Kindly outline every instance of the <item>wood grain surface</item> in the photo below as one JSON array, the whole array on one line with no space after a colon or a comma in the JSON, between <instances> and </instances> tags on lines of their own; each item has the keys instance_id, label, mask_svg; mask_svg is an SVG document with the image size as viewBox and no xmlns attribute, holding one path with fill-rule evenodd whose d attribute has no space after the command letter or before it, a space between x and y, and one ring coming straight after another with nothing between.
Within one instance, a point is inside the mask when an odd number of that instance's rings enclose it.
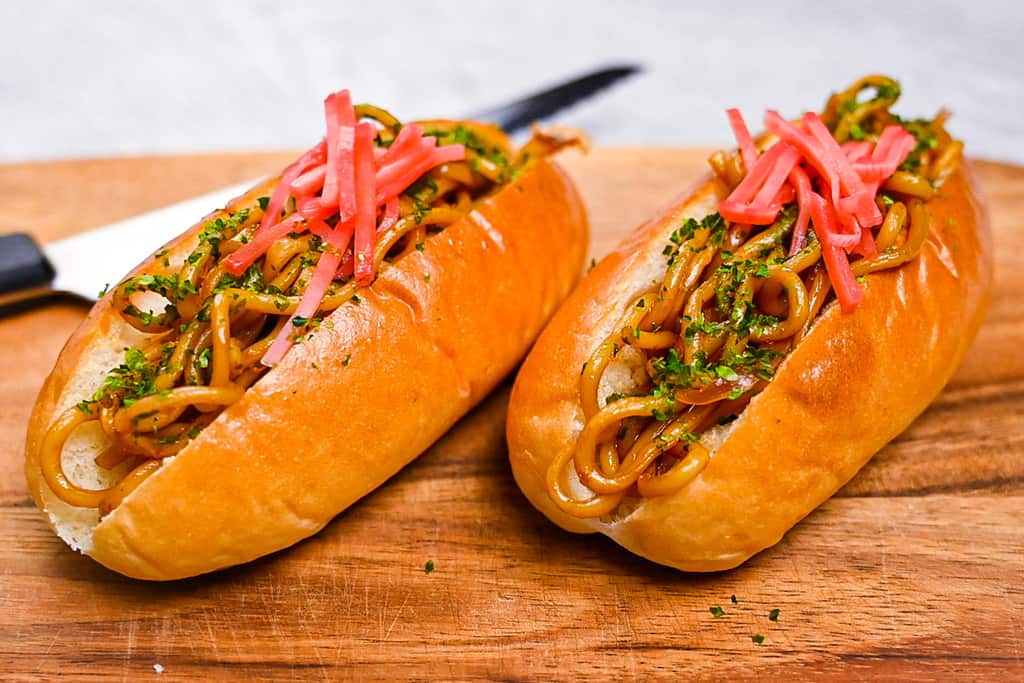
<instances>
[{"instance_id":1,"label":"wood grain surface","mask_svg":"<svg viewBox=\"0 0 1024 683\"><path fill-rule=\"evenodd\" d=\"M306 542L253 564L200 578L160 586L127 580L72 552L51 533L29 498L22 475L22 443L31 403L63 342L85 313L81 306L62 301L0 319L0 678L17 679L131 680L188 678L285 680L390 679L606 680L777 677L921 679L1024 677L1024 285L1024 169L977 161L975 167L990 202L996 239L996 290L989 316L967 361L936 403L834 498L800 524L779 544L735 571L709 575L684 575L635 558L602 537L573 536L556 529L526 503L511 478L502 435L508 385L497 391L424 456ZM26 230L47 241L280 167L291 154L266 153L60 162L0 167L0 232ZM639 220L687 186L703 166L700 150L598 149L588 157L564 160L581 185L591 213L595 255L603 253ZM713 618L710 607L721 606L726 615Z\"/></svg>"}]
</instances>

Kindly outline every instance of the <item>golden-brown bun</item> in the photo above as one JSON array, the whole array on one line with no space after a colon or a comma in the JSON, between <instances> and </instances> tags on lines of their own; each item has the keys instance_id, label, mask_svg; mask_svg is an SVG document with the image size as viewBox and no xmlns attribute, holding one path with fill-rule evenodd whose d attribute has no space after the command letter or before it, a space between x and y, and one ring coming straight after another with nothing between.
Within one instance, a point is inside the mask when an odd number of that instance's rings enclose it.
<instances>
[{"instance_id":1,"label":"golden-brown bun","mask_svg":"<svg viewBox=\"0 0 1024 683\"><path fill-rule=\"evenodd\" d=\"M512 393L507 428L511 462L516 481L535 507L564 529L580 533L601 532L642 557L687 571L715 571L735 567L756 553L779 542L784 533L846 483L885 444L906 428L930 403L953 374L982 321L992 279L991 241L987 217L966 169L950 177L930 203L931 233L919 257L901 268L869 275L864 299L853 314L844 315L834 303L823 312L807 337L791 352L772 382L716 440L711 461L695 480L673 495L649 499L627 498L612 515L598 519L578 519L563 513L549 498L544 476L550 462L574 447L584 423L579 394L580 369L603 340L614 330L628 304L665 275L663 250L671 232L686 216L699 218L716 209L719 189L710 181L645 224L592 271L558 311L525 361Z\"/></svg>"},{"instance_id":2,"label":"golden-brown bun","mask_svg":"<svg viewBox=\"0 0 1024 683\"><path fill-rule=\"evenodd\" d=\"M552 163L539 160L506 188L480 202L470 214L429 239L424 250L404 256L361 293L362 302L339 307L310 339L293 350L189 444L100 521L95 510L70 507L57 500L42 479L39 462L41 438L57 414L95 391L108 369L121 362L121 348L139 338L104 299L100 301L66 345L35 406L28 433L26 471L33 497L62 538L109 568L133 577L157 580L181 578L252 560L310 536L425 450L514 369L556 307L579 278L587 244L587 219L579 195L564 171ZM63 451L65 467L74 482L102 486L104 475L91 462L100 438L83 427L75 433ZM169 258L178 263L196 243L199 225L175 241ZM244 206L264 192L257 188L235 203ZM152 259L143 270L161 270Z\"/></svg>"}]
</instances>

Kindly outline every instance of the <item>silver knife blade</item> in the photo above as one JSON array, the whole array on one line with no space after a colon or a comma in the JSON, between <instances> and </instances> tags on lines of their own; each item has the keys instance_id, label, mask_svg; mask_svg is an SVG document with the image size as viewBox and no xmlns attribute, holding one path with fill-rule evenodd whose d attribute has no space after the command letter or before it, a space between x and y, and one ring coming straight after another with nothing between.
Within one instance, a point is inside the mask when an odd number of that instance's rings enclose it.
<instances>
[{"instance_id":1,"label":"silver knife blade","mask_svg":"<svg viewBox=\"0 0 1024 683\"><path fill-rule=\"evenodd\" d=\"M71 294L94 301L101 292L121 278L145 259L160 250L164 243L172 239L204 216L226 204L258 183L260 178L220 189L51 243L45 244L42 249L57 273L51 287L54 291Z\"/></svg>"},{"instance_id":2,"label":"silver knife blade","mask_svg":"<svg viewBox=\"0 0 1024 683\"><path fill-rule=\"evenodd\" d=\"M45 245L42 249L57 273L49 291L66 293L94 301L100 292L116 282L145 259L163 248L163 244L172 239L204 216L221 207L262 180L253 179L145 213ZM600 69L519 99L503 106L481 112L473 118L498 122L508 131L525 127L533 121L570 106L639 71L640 67L627 65Z\"/></svg>"}]
</instances>

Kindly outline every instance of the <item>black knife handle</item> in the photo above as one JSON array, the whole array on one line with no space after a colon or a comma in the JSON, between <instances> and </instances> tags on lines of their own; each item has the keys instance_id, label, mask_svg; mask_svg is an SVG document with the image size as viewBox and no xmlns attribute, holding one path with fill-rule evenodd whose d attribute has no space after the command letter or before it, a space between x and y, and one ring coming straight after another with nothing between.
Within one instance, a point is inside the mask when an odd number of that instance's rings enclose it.
<instances>
[{"instance_id":1,"label":"black knife handle","mask_svg":"<svg viewBox=\"0 0 1024 683\"><path fill-rule=\"evenodd\" d=\"M39 246L30 235L23 233L16 233L0 236L0 295L18 291L37 289L46 286L53 280L55 273L54 269Z\"/></svg>"}]
</instances>

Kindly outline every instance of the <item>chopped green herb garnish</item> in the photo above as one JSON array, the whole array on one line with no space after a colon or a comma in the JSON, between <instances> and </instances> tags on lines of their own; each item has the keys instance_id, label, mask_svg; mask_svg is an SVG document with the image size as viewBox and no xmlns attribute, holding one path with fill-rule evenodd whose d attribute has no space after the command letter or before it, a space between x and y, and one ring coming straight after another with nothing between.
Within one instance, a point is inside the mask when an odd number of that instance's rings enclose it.
<instances>
[{"instance_id":1,"label":"chopped green herb garnish","mask_svg":"<svg viewBox=\"0 0 1024 683\"><path fill-rule=\"evenodd\" d=\"M726 614L722 607L716 605L709 608L709 612L711 613L713 617L718 618L722 617Z\"/></svg>"},{"instance_id":2,"label":"chopped green herb garnish","mask_svg":"<svg viewBox=\"0 0 1024 683\"><path fill-rule=\"evenodd\" d=\"M756 634L751 636L752 642L759 645L763 643L765 639L765 636L761 634Z\"/></svg>"},{"instance_id":3,"label":"chopped green herb garnish","mask_svg":"<svg viewBox=\"0 0 1024 683\"><path fill-rule=\"evenodd\" d=\"M222 275L213 289L214 292L219 292L227 289L236 288L259 293L268 293L268 287L264 280L262 267L257 263L253 263L238 279L226 272Z\"/></svg>"},{"instance_id":4,"label":"chopped green herb garnish","mask_svg":"<svg viewBox=\"0 0 1024 683\"><path fill-rule=\"evenodd\" d=\"M738 604L739 601L738 600L735 594L734 594L730 596L730 599L733 604Z\"/></svg>"},{"instance_id":5,"label":"chopped green herb garnish","mask_svg":"<svg viewBox=\"0 0 1024 683\"><path fill-rule=\"evenodd\" d=\"M780 614L780 609L776 608L770 611L769 616L769 621L777 622Z\"/></svg>"},{"instance_id":6,"label":"chopped green herb garnish","mask_svg":"<svg viewBox=\"0 0 1024 683\"><path fill-rule=\"evenodd\" d=\"M714 336L721 336L726 330L726 324L719 322L708 321L702 312L695 318L690 318L684 315L684 322L688 323L684 330L684 337L689 342L693 340L698 333Z\"/></svg>"},{"instance_id":7,"label":"chopped green herb garnish","mask_svg":"<svg viewBox=\"0 0 1024 683\"><path fill-rule=\"evenodd\" d=\"M727 354L717 361L709 362L704 352L699 351L695 353L691 362L686 364L674 348L670 348L665 355L652 359L650 363L654 385L651 394L655 396L672 396L676 390L704 387L717 380L735 382L740 380L742 375L750 375L766 381L770 380L774 373L774 361L782 355L770 349L757 347L750 345L741 353ZM736 399L746 391L742 386L737 386L729 396Z\"/></svg>"},{"instance_id":8,"label":"chopped green herb garnish","mask_svg":"<svg viewBox=\"0 0 1024 683\"><path fill-rule=\"evenodd\" d=\"M453 144L463 144L467 150L467 158L471 168L478 169L481 164L481 160L487 160L499 168L499 182L505 182L515 177L517 169L513 168L508 158L497 148L487 146L471 128L460 124L453 128L442 130L428 128L424 131L424 135L437 137L437 146Z\"/></svg>"},{"instance_id":9,"label":"chopped green herb garnish","mask_svg":"<svg viewBox=\"0 0 1024 683\"><path fill-rule=\"evenodd\" d=\"M695 219L691 218L687 218L682 224L671 233L669 239L671 243L677 246L682 245L684 242L694 238L699 225Z\"/></svg>"},{"instance_id":10,"label":"chopped green herb garnish","mask_svg":"<svg viewBox=\"0 0 1024 683\"><path fill-rule=\"evenodd\" d=\"M915 171L920 165L924 153L935 149L938 145L938 136L930 120L922 119L905 120L893 114L894 120L915 137L916 143L914 148L900 166L900 170Z\"/></svg>"},{"instance_id":11,"label":"chopped green herb garnish","mask_svg":"<svg viewBox=\"0 0 1024 683\"><path fill-rule=\"evenodd\" d=\"M422 223L425 217L430 213L431 209L430 204L417 196L413 201L413 213L414 221L417 225Z\"/></svg>"},{"instance_id":12,"label":"chopped green herb garnish","mask_svg":"<svg viewBox=\"0 0 1024 683\"><path fill-rule=\"evenodd\" d=\"M656 420L660 422L665 422L672 418L674 414L674 406L671 405L665 408L656 408L651 411L651 416Z\"/></svg>"},{"instance_id":13,"label":"chopped green herb garnish","mask_svg":"<svg viewBox=\"0 0 1024 683\"><path fill-rule=\"evenodd\" d=\"M668 257L668 263L670 267L676 263L682 246L695 238L699 230L708 230L708 241L715 247L721 246L728 225L718 212L707 215L699 222L692 218L687 218L670 234L669 239L670 244L666 246L662 253ZM693 251L698 251L704 248L703 246L692 246Z\"/></svg>"},{"instance_id":14,"label":"chopped green herb garnish","mask_svg":"<svg viewBox=\"0 0 1024 683\"><path fill-rule=\"evenodd\" d=\"M717 365L715 368L715 374L720 378L725 380L734 382L740 379L739 375L731 368L726 365Z\"/></svg>"},{"instance_id":15,"label":"chopped green herb garnish","mask_svg":"<svg viewBox=\"0 0 1024 683\"><path fill-rule=\"evenodd\" d=\"M224 239L230 239L246 221L250 213L248 209L242 209L225 218L219 217L205 223L199 235L199 242L206 243L215 246Z\"/></svg>"},{"instance_id":16,"label":"chopped green herb garnish","mask_svg":"<svg viewBox=\"0 0 1024 683\"><path fill-rule=\"evenodd\" d=\"M899 83L892 81L877 86L876 91L875 100L895 100L899 98L901 93L901 89Z\"/></svg>"},{"instance_id":17,"label":"chopped green herb garnish","mask_svg":"<svg viewBox=\"0 0 1024 683\"><path fill-rule=\"evenodd\" d=\"M143 397L156 393L155 380L160 368L160 361L151 363L147 357L140 349L133 347L125 348L124 363L112 369L92 398L92 401L100 401L109 397L119 397L124 406L130 406Z\"/></svg>"},{"instance_id":18,"label":"chopped green herb garnish","mask_svg":"<svg viewBox=\"0 0 1024 683\"><path fill-rule=\"evenodd\" d=\"M437 181L433 178L428 176L423 176L409 187L404 194L420 201L427 201L435 198L439 188Z\"/></svg>"},{"instance_id":19,"label":"chopped green herb garnish","mask_svg":"<svg viewBox=\"0 0 1024 683\"><path fill-rule=\"evenodd\" d=\"M426 560L424 567L424 573L427 575L431 574L435 568L435 564L433 560Z\"/></svg>"}]
</instances>

